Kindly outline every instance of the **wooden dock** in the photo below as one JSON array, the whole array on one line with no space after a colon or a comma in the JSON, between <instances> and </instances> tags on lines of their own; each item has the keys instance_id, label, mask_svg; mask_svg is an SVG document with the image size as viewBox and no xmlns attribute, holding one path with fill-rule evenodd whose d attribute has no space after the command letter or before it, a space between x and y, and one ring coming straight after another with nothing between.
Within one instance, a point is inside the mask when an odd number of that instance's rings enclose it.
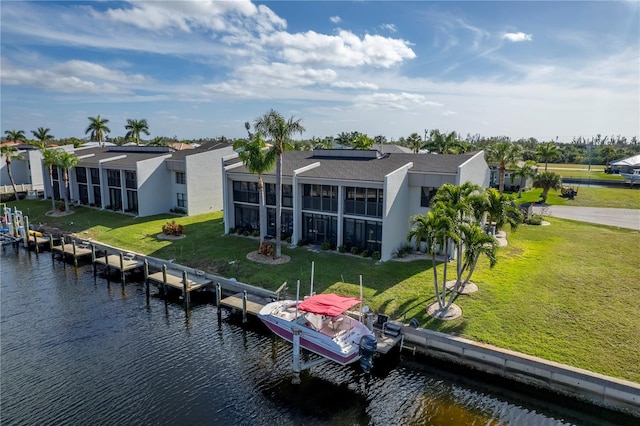
<instances>
[{"instance_id":1,"label":"wooden dock","mask_svg":"<svg viewBox=\"0 0 640 426\"><path fill-rule=\"evenodd\" d=\"M266 304L271 302L272 299L244 292L242 293L237 293L220 300L220 305L231 309L257 316L260 311Z\"/></svg>"},{"instance_id":2,"label":"wooden dock","mask_svg":"<svg viewBox=\"0 0 640 426\"><path fill-rule=\"evenodd\" d=\"M108 274L112 268L120 272L121 280L124 285L125 282L125 273L142 267L145 263L139 260L135 260L133 254L125 254L121 253L117 255L113 254L109 254L105 251L105 256L96 256L94 247L88 251L93 255L94 276L97 274L97 265L103 265L106 269Z\"/></svg>"},{"instance_id":3,"label":"wooden dock","mask_svg":"<svg viewBox=\"0 0 640 426\"><path fill-rule=\"evenodd\" d=\"M147 276L148 280L155 282L159 285L165 284L170 287L182 290L185 285L182 273L180 271L168 270L165 275L162 271L151 274ZM196 291L209 286L214 282L205 278L199 277L198 275L187 278L186 287L187 292Z\"/></svg>"},{"instance_id":4,"label":"wooden dock","mask_svg":"<svg viewBox=\"0 0 640 426\"><path fill-rule=\"evenodd\" d=\"M61 259L64 261L69 257L73 258L74 265L77 266L79 258L92 255L92 249L84 246L79 246L73 240L72 243L65 243L63 239L62 244L57 246L51 244L50 249L51 249L52 257L54 257L56 253L60 254Z\"/></svg>"}]
</instances>

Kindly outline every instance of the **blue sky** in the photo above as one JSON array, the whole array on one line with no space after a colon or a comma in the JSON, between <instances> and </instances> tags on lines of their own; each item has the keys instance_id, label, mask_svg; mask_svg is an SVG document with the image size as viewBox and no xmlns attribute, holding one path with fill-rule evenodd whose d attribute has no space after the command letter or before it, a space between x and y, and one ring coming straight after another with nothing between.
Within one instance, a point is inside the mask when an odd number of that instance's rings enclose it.
<instances>
[{"instance_id":1,"label":"blue sky","mask_svg":"<svg viewBox=\"0 0 640 426\"><path fill-rule=\"evenodd\" d=\"M305 138L330 136L353 131L385 136L390 140L431 129L472 134L569 142L573 136L615 135L640 136L640 2L543 2L317 1L277 2L162 1L140 2L1 1L1 130L24 130L28 137L38 127L50 128L54 137L83 137L91 115L109 119L110 137L124 136L126 119L147 119L151 135L186 139L223 136L233 138L246 136L244 125L273 108L287 117L302 118Z\"/></svg>"}]
</instances>

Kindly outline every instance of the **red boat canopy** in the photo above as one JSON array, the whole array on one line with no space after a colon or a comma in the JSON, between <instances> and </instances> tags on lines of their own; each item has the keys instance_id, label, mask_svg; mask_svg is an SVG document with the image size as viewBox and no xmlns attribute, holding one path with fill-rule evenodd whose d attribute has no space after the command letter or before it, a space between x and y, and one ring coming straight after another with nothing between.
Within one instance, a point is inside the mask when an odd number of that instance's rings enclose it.
<instances>
[{"instance_id":1,"label":"red boat canopy","mask_svg":"<svg viewBox=\"0 0 640 426\"><path fill-rule=\"evenodd\" d=\"M335 316L339 315L353 306L361 302L361 300L357 298L342 296L334 294L320 294L308 298L299 304L298 309L302 311L318 314L320 315Z\"/></svg>"}]
</instances>

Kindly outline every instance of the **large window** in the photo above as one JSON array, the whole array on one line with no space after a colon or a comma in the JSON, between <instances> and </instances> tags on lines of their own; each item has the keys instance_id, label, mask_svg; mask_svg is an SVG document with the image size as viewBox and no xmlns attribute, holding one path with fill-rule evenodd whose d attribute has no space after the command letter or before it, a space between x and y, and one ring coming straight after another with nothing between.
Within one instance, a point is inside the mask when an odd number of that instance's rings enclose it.
<instances>
[{"instance_id":1,"label":"large window","mask_svg":"<svg viewBox=\"0 0 640 426\"><path fill-rule=\"evenodd\" d=\"M330 212L337 212L338 204L338 191L337 186L310 184L305 184L303 187L303 209L310 210L314 210Z\"/></svg>"},{"instance_id":2,"label":"large window","mask_svg":"<svg viewBox=\"0 0 640 426\"><path fill-rule=\"evenodd\" d=\"M429 207L431 202L437 191L437 188L433 187L421 187L421 207Z\"/></svg>"},{"instance_id":3,"label":"large window","mask_svg":"<svg viewBox=\"0 0 640 426\"><path fill-rule=\"evenodd\" d=\"M125 184L126 188L135 189L137 189L137 176L136 171L125 171Z\"/></svg>"},{"instance_id":4,"label":"large window","mask_svg":"<svg viewBox=\"0 0 640 426\"><path fill-rule=\"evenodd\" d=\"M382 217L383 204L384 200L384 194L382 189L351 187L345 187L345 199L344 214L352 214L361 216Z\"/></svg>"},{"instance_id":5,"label":"large window","mask_svg":"<svg viewBox=\"0 0 640 426\"><path fill-rule=\"evenodd\" d=\"M258 207L243 205L235 205L234 214L235 218L235 222L234 226L235 228L250 232L255 230L259 230L259 209Z\"/></svg>"},{"instance_id":6,"label":"large window","mask_svg":"<svg viewBox=\"0 0 640 426\"><path fill-rule=\"evenodd\" d=\"M84 204L88 204L89 202L88 192L88 188L86 184L80 184L78 185L79 199L80 203Z\"/></svg>"},{"instance_id":7,"label":"large window","mask_svg":"<svg viewBox=\"0 0 640 426\"><path fill-rule=\"evenodd\" d=\"M327 240L331 245L334 249L337 244L337 219L335 216L331 216L307 213L302 213L303 227L303 236L310 244L321 244Z\"/></svg>"},{"instance_id":8,"label":"large window","mask_svg":"<svg viewBox=\"0 0 640 426\"><path fill-rule=\"evenodd\" d=\"M281 235L282 239L289 237L293 234L293 212L290 210L285 210L283 209L281 213ZM276 236L276 225L275 220L276 216L275 212L275 208L267 208L267 220L268 224L267 229L267 234Z\"/></svg>"},{"instance_id":9,"label":"large window","mask_svg":"<svg viewBox=\"0 0 640 426\"><path fill-rule=\"evenodd\" d=\"M75 168L76 179L78 183L87 183L87 179L86 168L82 167L79 167Z\"/></svg>"},{"instance_id":10,"label":"large window","mask_svg":"<svg viewBox=\"0 0 640 426\"><path fill-rule=\"evenodd\" d=\"M186 177L185 172L176 172L176 184L186 184Z\"/></svg>"},{"instance_id":11,"label":"large window","mask_svg":"<svg viewBox=\"0 0 640 426\"><path fill-rule=\"evenodd\" d=\"M380 251L381 249L382 235L382 222L354 219L344 218L344 231L343 244L348 250L352 247L356 247L362 250L366 249L371 252Z\"/></svg>"},{"instance_id":12,"label":"large window","mask_svg":"<svg viewBox=\"0 0 640 426\"><path fill-rule=\"evenodd\" d=\"M101 194L101 190L99 185L92 185L93 187L93 192L94 204L99 207L103 206L102 205Z\"/></svg>"},{"instance_id":13,"label":"large window","mask_svg":"<svg viewBox=\"0 0 640 426\"><path fill-rule=\"evenodd\" d=\"M120 170L107 169L107 180L108 186L120 188L121 187Z\"/></svg>"},{"instance_id":14,"label":"large window","mask_svg":"<svg viewBox=\"0 0 640 426\"><path fill-rule=\"evenodd\" d=\"M182 193L177 193L177 206L182 208L186 208L187 204L187 198L186 194Z\"/></svg>"},{"instance_id":15,"label":"large window","mask_svg":"<svg viewBox=\"0 0 640 426\"><path fill-rule=\"evenodd\" d=\"M282 186L282 207L293 207L293 189L292 185L284 184ZM267 183L265 184L266 200L266 204L276 206L276 184Z\"/></svg>"},{"instance_id":16,"label":"large window","mask_svg":"<svg viewBox=\"0 0 640 426\"><path fill-rule=\"evenodd\" d=\"M100 184L100 176L99 169L97 168L90 168L91 183L96 185Z\"/></svg>"},{"instance_id":17,"label":"large window","mask_svg":"<svg viewBox=\"0 0 640 426\"><path fill-rule=\"evenodd\" d=\"M257 184L257 182L233 181L233 196L234 202L259 203L259 194Z\"/></svg>"},{"instance_id":18,"label":"large window","mask_svg":"<svg viewBox=\"0 0 640 426\"><path fill-rule=\"evenodd\" d=\"M137 191L131 190L127 190L127 199L128 211L134 213L138 214L138 202Z\"/></svg>"}]
</instances>

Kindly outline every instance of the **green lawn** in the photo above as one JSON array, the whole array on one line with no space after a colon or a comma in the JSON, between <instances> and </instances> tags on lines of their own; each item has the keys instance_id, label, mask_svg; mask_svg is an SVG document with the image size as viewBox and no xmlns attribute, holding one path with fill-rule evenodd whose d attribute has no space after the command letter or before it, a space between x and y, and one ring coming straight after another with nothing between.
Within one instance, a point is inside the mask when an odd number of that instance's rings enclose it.
<instances>
[{"instance_id":1,"label":"green lawn","mask_svg":"<svg viewBox=\"0 0 640 426\"><path fill-rule=\"evenodd\" d=\"M617 174L606 174L604 171L607 166L601 165L591 165L590 171L588 165L576 164L548 164L548 171L556 173L563 177L584 178L588 178L602 180L624 180ZM545 170L545 163L538 163L538 171L541 172Z\"/></svg>"},{"instance_id":2,"label":"green lawn","mask_svg":"<svg viewBox=\"0 0 640 426\"><path fill-rule=\"evenodd\" d=\"M632 188L609 188L565 185L576 189L578 192L577 196L572 200L560 197L560 192L552 190L548 193L547 204L554 205L564 205L590 207L603 207L640 209L640 184ZM534 188L524 192L518 201L523 202L527 202L538 201L543 190Z\"/></svg>"},{"instance_id":3,"label":"green lawn","mask_svg":"<svg viewBox=\"0 0 640 426\"><path fill-rule=\"evenodd\" d=\"M24 201L10 204L29 214L31 223L45 223L133 251L168 259L273 290L285 281L290 282L289 293L295 292L295 281L300 280L302 293L309 292L311 261L315 262L314 289L319 292L330 291L358 296L358 276L362 274L366 303L376 311L388 314L395 318L416 318L424 327L450 333L624 379L640 382L640 364L637 357L640 344L640 285L637 281L637 260L640 253L640 238L637 232L548 217L551 226L523 226L508 235L509 246L499 249L499 261L495 268L489 270L487 262L481 262L473 279L481 290L471 295L459 297L456 302L463 310L463 317L454 321L444 322L432 319L425 314L425 306L433 300L434 293L431 263L427 260L404 262L391 261L376 265L373 260L330 252L313 253L305 247L292 249L284 247L282 253L291 257L290 263L274 266L256 264L246 259L246 254L258 248L257 240L238 236L223 236L222 212L190 217L157 216L149 218L139 218L80 207L70 216L55 218L45 216L51 205L48 201ZM174 241L158 240L156 236L165 222L172 219L185 226L186 239ZM581 188L577 200L584 195Z\"/></svg>"}]
</instances>

